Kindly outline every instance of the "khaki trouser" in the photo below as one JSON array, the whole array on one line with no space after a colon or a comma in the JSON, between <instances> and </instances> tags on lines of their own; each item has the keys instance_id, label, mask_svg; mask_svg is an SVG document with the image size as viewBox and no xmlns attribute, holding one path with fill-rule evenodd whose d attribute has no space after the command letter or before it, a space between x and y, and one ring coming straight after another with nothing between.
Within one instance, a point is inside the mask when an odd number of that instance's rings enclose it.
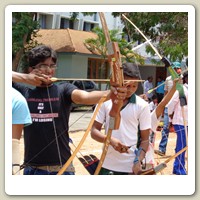
<instances>
[{"instance_id":1,"label":"khaki trouser","mask_svg":"<svg viewBox=\"0 0 200 200\"><path fill-rule=\"evenodd\" d=\"M63 168L59 165L55 165L53 166L30 166L37 169L39 169L44 170L50 172L57 172L61 170L59 169ZM72 163L71 163L65 171L70 172L75 172L75 169Z\"/></svg>"}]
</instances>

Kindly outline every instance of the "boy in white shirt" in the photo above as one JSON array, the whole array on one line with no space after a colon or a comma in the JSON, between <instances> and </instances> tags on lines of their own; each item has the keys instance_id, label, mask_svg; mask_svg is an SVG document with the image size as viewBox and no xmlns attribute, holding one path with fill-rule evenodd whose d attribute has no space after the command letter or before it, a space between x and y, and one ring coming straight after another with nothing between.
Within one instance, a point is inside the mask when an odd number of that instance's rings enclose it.
<instances>
[{"instance_id":1,"label":"boy in white shirt","mask_svg":"<svg viewBox=\"0 0 200 200\"><path fill-rule=\"evenodd\" d=\"M151 120L150 111L148 103L138 96L135 93L138 87L138 82L127 82L125 85L127 89L127 98L123 101L123 106L120 112L121 118L120 125L118 130L113 130L108 151L105 158L103 165L99 174L102 175L107 175L111 174L118 175L139 174L142 170L141 162L144 158L149 144L149 134L151 126ZM109 113L112 107L112 100L104 102L98 113L92 128L91 133L92 138L99 142L104 143L106 136L100 132L104 123L105 125L105 132L107 133L109 126L109 122L110 118ZM139 80L139 71L136 65L132 63L123 63L124 80ZM140 127L140 131L141 139L140 145L138 149L136 148L138 140L138 127Z\"/></svg>"},{"instance_id":2,"label":"boy in white shirt","mask_svg":"<svg viewBox=\"0 0 200 200\"><path fill-rule=\"evenodd\" d=\"M154 94L152 97L152 100L149 104L150 109L151 113L155 108L156 110L156 108L158 104L158 100L157 95Z\"/></svg>"},{"instance_id":3,"label":"boy in white shirt","mask_svg":"<svg viewBox=\"0 0 200 200\"><path fill-rule=\"evenodd\" d=\"M180 96L178 90L177 90L167 106L169 115L172 115L173 113L172 123L174 127L175 131L177 135L177 140L176 144L175 153L179 152L182 149L187 146L187 130L184 130L188 128L188 105L187 107L188 91L184 84L183 86L184 92L184 94L186 99L186 103L185 105L181 105L180 100ZM175 159L173 167L173 174L180 175L186 175L185 162L185 151L175 158Z\"/></svg>"},{"instance_id":4,"label":"boy in white shirt","mask_svg":"<svg viewBox=\"0 0 200 200\"><path fill-rule=\"evenodd\" d=\"M172 88L169 91L164 97L160 103L158 105L151 113L151 126L150 141L148 150L145 157L146 161L146 170L150 169L150 168L154 167L154 151L155 135L157 127L160 121L161 117L166 105L167 105L173 96L176 91L176 83L177 83L179 79L175 79L173 82Z\"/></svg>"}]
</instances>

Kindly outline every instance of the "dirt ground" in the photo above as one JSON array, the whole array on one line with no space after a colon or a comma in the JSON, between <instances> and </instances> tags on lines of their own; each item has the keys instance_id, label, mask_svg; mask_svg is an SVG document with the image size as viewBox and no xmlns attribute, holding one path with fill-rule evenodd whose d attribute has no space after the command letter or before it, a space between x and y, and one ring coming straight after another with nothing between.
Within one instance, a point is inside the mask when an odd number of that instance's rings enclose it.
<instances>
[{"instance_id":1,"label":"dirt ground","mask_svg":"<svg viewBox=\"0 0 200 200\"><path fill-rule=\"evenodd\" d=\"M76 156L74 159L74 164L76 171L76 175L86 175L90 174L88 172L80 162L77 158L82 156L83 155L93 154L97 157L100 158L100 157L102 150L102 144L95 141L96 140L91 139L90 134L89 134L86 139L80 150L81 151L77 153L77 157ZM164 156L160 156L154 153L154 157L157 165L163 162L171 156L174 155L175 144L176 140L176 135L173 131L169 133L169 138L166 155ZM70 132L70 136L73 141L72 150L76 148L84 134L84 131L72 131L74 132ZM167 166L162 172L157 174L158 175L170 175L172 174L173 162L175 160L171 160L167 165ZM158 149L158 147L160 140L161 136L161 132L158 131L156 134L155 147L155 149ZM23 150L24 148L23 143L23 139L21 139L21 158L23 158ZM21 173L23 173L22 170Z\"/></svg>"},{"instance_id":2,"label":"dirt ground","mask_svg":"<svg viewBox=\"0 0 200 200\"><path fill-rule=\"evenodd\" d=\"M102 144L98 143L92 139L91 138L89 134L88 136L80 151L77 155L78 156L84 155L93 154L97 157L100 158L102 150ZM156 154L154 154L156 165L161 163L171 156L174 155L175 144L176 140L176 135L174 132L170 132L166 155L164 156L160 156ZM87 171L80 162L77 157L75 157L74 162L74 164L76 168L76 174L79 175L89 174ZM71 147L73 148L78 145L78 144L82 137L84 133L85 132L79 131L81 132L76 132L70 133L70 137L71 137L75 145ZM173 160L168 163L166 168L160 173L158 174L166 175L164 174L168 175L172 174L173 162ZM157 132L156 134L155 149L158 149L158 147L160 140L161 136L161 132Z\"/></svg>"}]
</instances>

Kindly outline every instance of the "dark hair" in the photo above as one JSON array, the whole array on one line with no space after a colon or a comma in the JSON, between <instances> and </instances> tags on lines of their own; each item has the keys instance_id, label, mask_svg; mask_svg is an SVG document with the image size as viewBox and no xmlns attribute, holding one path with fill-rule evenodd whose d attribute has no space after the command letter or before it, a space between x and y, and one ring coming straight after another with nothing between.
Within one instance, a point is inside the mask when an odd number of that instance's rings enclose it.
<instances>
[{"instance_id":1,"label":"dark hair","mask_svg":"<svg viewBox=\"0 0 200 200\"><path fill-rule=\"evenodd\" d=\"M153 100L158 98L156 94L155 93L152 97L152 101Z\"/></svg>"},{"instance_id":2,"label":"dark hair","mask_svg":"<svg viewBox=\"0 0 200 200\"><path fill-rule=\"evenodd\" d=\"M123 74L130 77L135 78L140 78L140 72L137 65L133 63L124 63L122 64L123 70Z\"/></svg>"},{"instance_id":3,"label":"dark hair","mask_svg":"<svg viewBox=\"0 0 200 200\"><path fill-rule=\"evenodd\" d=\"M146 79L148 80L153 79L153 78L154 77L150 76Z\"/></svg>"},{"instance_id":4,"label":"dark hair","mask_svg":"<svg viewBox=\"0 0 200 200\"><path fill-rule=\"evenodd\" d=\"M56 53L53 49L49 47L44 45L41 45L36 47L31 50L30 51L28 54L28 58L29 66L32 67L36 65L41 62L45 61L47 58L51 57L55 64L57 60L57 56Z\"/></svg>"},{"instance_id":5,"label":"dark hair","mask_svg":"<svg viewBox=\"0 0 200 200\"><path fill-rule=\"evenodd\" d=\"M183 75L183 84L188 83L188 71L186 71Z\"/></svg>"}]
</instances>

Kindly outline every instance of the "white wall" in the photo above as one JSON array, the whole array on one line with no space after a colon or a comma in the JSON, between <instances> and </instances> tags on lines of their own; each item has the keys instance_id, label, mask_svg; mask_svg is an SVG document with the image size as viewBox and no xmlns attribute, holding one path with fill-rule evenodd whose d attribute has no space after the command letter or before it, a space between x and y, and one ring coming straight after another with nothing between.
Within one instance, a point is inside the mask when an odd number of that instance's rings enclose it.
<instances>
[{"instance_id":1,"label":"white wall","mask_svg":"<svg viewBox=\"0 0 200 200\"><path fill-rule=\"evenodd\" d=\"M100 21L98 13L93 15L94 16L85 16L81 13L80 12L77 18L77 20L75 23L75 28L78 30L83 30L83 25L84 21L93 23L99 25L101 28L101 21ZM105 15L106 21L109 29L115 29L122 30L123 26L119 17L115 18L112 16L111 12L106 12L104 13ZM70 12L47 12L41 14L47 14L53 16L53 21L51 29L52 28L59 28L60 26L60 21L61 17L68 18L72 17L71 16ZM49 21L48 23L50 23Z\"/></svg>"},{"instance_id":2,"label":"white wall","mask_svg":"<svg viewBox=\"0 0 200 200\"><path fill-rule=\"evenodd\" d=\"M77 78L87 78L88 61L88 57L84 55L78 55L76 54L72 56L72 63L71 68L72 66L71 72L71 76Z\"/></svg>"},{"instance_id":3,"label":"white wall","mask_svg":"<svg viewBox=\"0 0 200 200\"><path fill-rule=\"evenodd\" d=\"M88 57L86 56L76 54L64 53L57 53L58 57L58 67L56 71L56 76L62 78L87 78L87 75Z\"/></svg>"},{"instance_id":4,"label":"white wall","mask_svg":"<svg viewBox=\"0 0 200 200\"><path fill-rule=\"evenodd\" d=\"M56 71L56 76L62 78L69 78L71 76L72 64L71 65L72 61L72 55L65 53L57 53L58 59L57 58L58 62L58 64L57 62L58 67Z\"/></svg>"},{"instance_id":5,"label":"white wall","mask_svg":"<svg viewBox=\"0 0 200 200\"><path fill-rule=\"evenodd\" d=\"M119 17L115 18L113 17L111 12L107 12L105 13L104 13L106 20L106 22L109 30L110 28L111 30L114 29L122 30L124 26L124 24L123 26ZM100 24L100 28L101 26L102 28L101 23L99 19Z\"/></svg>"}]
</instances>

